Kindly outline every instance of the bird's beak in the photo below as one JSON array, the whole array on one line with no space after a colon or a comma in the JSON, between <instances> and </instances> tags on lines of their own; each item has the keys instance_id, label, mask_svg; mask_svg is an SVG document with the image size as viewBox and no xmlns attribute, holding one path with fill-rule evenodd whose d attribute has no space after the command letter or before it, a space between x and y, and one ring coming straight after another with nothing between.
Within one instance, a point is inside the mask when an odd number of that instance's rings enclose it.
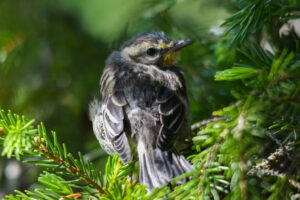
<instances>
[{"instance_id":1,"label":"bird's beak","mask_svg":"<svg viewBox=\"0 0 300 200\"><path fill-rule=\"evenodd\" d=\"M171 47L170 51L177 51L193 43L193 41L188 39L186 40L178 40L174 41L174 43L173 47Z\"/></svg>"}]
</instances>

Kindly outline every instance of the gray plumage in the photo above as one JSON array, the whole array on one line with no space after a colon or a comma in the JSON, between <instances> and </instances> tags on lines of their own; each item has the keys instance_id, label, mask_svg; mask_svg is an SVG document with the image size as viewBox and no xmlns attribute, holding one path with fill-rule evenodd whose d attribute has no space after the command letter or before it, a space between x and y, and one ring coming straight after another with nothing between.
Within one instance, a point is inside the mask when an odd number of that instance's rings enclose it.
<instances>
[{"instance_id":1,"label":"gray plumage","mask_svg":"<svg viewBox=\"0 0 300 200\"><path fill-rule=\"evenodd\" d=\"M149 190L164 185L173 178L191 170L192 168L188 161L181 155L177 151L185 137L189 135L190 131L188 117L188 101L183 74L181 69L173 65L173 56L182 48L192 42L185 40L174 41L169 38L162 32L150 34L142 34L124 44L119 51L113 52L107 60L106 65L100 81L102 98L102 103L95 100L90 104L90 116L93 123L93 130L102 148L110 155L117 153L124 164L126 164L132 160L133 148L136 148L139 160L140 170L139 178L140 182L147 185ZM181 180L177 183L182 183L187 180ZM137 146L132 146L132 140Z\"/></svg>"}]
</instances>

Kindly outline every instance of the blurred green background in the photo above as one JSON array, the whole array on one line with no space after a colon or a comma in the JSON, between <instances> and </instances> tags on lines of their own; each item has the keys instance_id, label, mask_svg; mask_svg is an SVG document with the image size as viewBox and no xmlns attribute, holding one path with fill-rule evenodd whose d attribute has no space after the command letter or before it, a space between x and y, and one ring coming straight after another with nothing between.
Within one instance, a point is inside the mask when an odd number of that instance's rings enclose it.
<instances>
[{"instance_id":1,"label":"blurred green background","mask_svg":"<svg viewBox=\"0 0 300 200\"><path fill-rule=\"evenodd\" d=\"M229 89L230 85L214 81L214 75L216 71L232 64L235 54L227 50L228 42L222 37L223 29L219 26L230 13L227 7L229 2L222 0L169 0L165 1L155 0L72 0L15 0L7 1L1 0L0 5L0 107L6 110L10 109L16 113L23 114L29 118L34 118L38 122L43 121L49 129L56 131L61 142L65 143L70 151L74 153L81 151L88 158L96 162L100 169L103 168L107 155L101 150L93 133L91 123L88 117L88 104L94 97L101 98L99 94L99 81L106 59L113 50L117 49L127 40L139 33L144 32L163 31L174 39L189 38L195 40L194 44L183 51L179 65L184 68L192 112L191 116L192 122L210 118L212 111L227 105L232 99ZM22 190L30 187L31 183L35 181L39 169L29 165L21 165L12 160L0 158L0 198L16 189Z\"/></svg>"}]
</instances>

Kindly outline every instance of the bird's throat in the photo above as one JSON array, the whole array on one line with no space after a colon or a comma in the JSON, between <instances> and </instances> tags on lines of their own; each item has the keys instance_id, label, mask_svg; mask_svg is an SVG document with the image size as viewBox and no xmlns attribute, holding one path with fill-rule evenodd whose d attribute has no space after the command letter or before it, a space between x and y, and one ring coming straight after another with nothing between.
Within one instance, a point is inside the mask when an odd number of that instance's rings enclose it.
<instances>
[{"instance_id":1,"label":"bird's throat","mask_svg":"<svg viewBox=\"0 0 300 200\"><path fill-rule=\"evenodd\" d=\"M164 53L160 62L160 65L163 66L173 66L175 62L176 63L179 59L179 51L174 51L176 52L168 52Z\"/></svg>"}]
</instances>

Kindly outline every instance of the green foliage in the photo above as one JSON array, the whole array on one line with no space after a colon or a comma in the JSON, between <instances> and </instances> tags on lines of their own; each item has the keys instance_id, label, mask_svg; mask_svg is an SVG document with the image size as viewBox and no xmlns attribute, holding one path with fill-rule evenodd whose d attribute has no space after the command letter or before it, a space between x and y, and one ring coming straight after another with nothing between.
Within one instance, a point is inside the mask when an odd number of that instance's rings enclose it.
<instances>
[{"instance_id":1,"label":"green foliage","mask_svg":"<svg viewBox=\"0 0 300 200\"><path fill-rule=\"evenodd\" d=\"M215 80L219 81L224 80L234 80L250 78L254 76L258 73L258 71L254 69L245 67L232 67L232 68L222 71L218 71L215 76Z\"/></svg>"},{"instance_id":2,"label":"green foliage","mask_svg":"<svg viewBox=\"0 0 300 200\"><path fill-rule=\"evenodd\" d=\"M0 138L4 147L2 152L12 152L6 156L17 158L25 163L32 163L36 165L48 169L37 179L41 186L33 191L26 190L25 193L18 191L16 196L9 195L5 199L12 199L16 198L23 199L50 199L69 198L76 190L80 197L85 196L90 198L111 199L135 199L146 198L147 191L145 186L139 184L134 180L130 181L126 178L133 172L135 162L134 161L125 166L122 165L117 155L107 161L105 174L104 175L88 160L85 161L80 152L77 158L67 151L67 146L59 143L55 132L47 133L43 124L38 125L37 129L32 126L34 120L29 121L24 118L10 112L6 113L1 109L1 120L0 127L2 127ZM17 136L18 140L13 139L14 142L20 142L20 144L5 146L11 140L12 136ZM22 145L23 140L30 144L30 148L26 145ZM15 146L18 146L17 151Z\"/></svg>"},{"instance_id":3,"label":"green foliage","mask_svg":"<svg viewBox=\"0 0 300 200\"><path fill-rule=\"evenodd\" d=\"M231 31L235 31L235 35L231 38L233 43L240 42L238 43L243 43L246 38L251 34L255 34L263 32L263 27L271 28L274 22L279 23L280 26L285 23L290 19L299 18L299 12L297 12L299 8L300 4L298 0L287 1L283 0L252 0L243 0L241 1L237 1L239 6L239 10L231 16L227 18L223 24L227 26L227 34Z\"/></svg>"},{"instance_id":4,"label":"green foliage","mask_svg":"<svg viewBox=\"0 0 300 200\"><path fill-rule=\"evenodd\" d=\"M263 11L266 9L270 6L271 1L270 0L264 1L256 0L254 1L248 1L249 3L237 12L228 18L226 20L224 24L229 26L227 30L227 32L229 32L236 28L237 29L237 33L236 34L233 38L233 42L234 42L238 41L243 42L249 33L251 29L257 30L260 26L261 28L263 26L261 25L269 19L268 13Z\"/></svg>"},{"instance_id":5,"label":"green foliage","mask_svg":"<svg viewBox=\"0 0 300 200\"><path fill-rule=\"evenodd\" d=\"M163 30L175 37L189 37L196 40L195 45L183 52L181 62L185 69L193 120L209 118L211 113L218 120L209 120L202 124L199 129L194 130L193 145L189 158L194 165L194 170L175 178L167 185L147 193L146 187L138 183L135 160L124 167L117 156L107 159L105 170L99 170L95 162L91 162L80 153L76 156L70 152L78 152L82 146L82 141L72 144L72 151L68 151L67 145L60 143L55 132L47 132L42 123L35 128L34 122L11 112L0 111L0 140L2 155L26 163L32 163L44 170L39 176L36 188L22 192L17 190L15 195L7 195L6 199L136 199L183 199L215 199L258 199L298 199L300 192L299 134L300 128L300 62L299 37L293 28L283 37L280 33L282 26L299 17L300 2L296 0L242 0L224 3L233 13L223 24L227 30L225 34L205 37L199 24L211 25L197 10L199 21L189 24L185 14L199 6L210 7L201 1L159 1L153 0L135 3L130 2L128 11L124 7L116 9L123 13L141 9L139 16L129 15L125 17L133 22L109 29L112 24L101 25L96 19L97 8L87 18L83 17L96 5L103 5L98 1L92 1L89 5L83 2L70 4L65 1L60 8L81 17L80 21L88 27L94 37L113 39L119 37L122 41L140 31ZM91 88L97 92L98 88L94 81L89 81L99 70L94 68L82 69L82 65L95 66L98 56L92 57L89 53L97 50L95 41L73 27L55 29L67 25L57 19L45 32L38 24L20 23L20 29L24 29L28 26L37 31L39 39L29 44L26 38L29 33L17 34L17 30L10 36L0 38L0 63L5 63L6 76L11 76L8 83L0 79L3 88L18 87L19 97L12 101L0 102L7 107L14 105L6 102L13 102L17 105L31 105L45 112L42 118L52 114L55 118L49 126L55 127L53 121L63 121L64 126L58 126L58 132L77 133L87 128L79 126L87 116L81 114L86 107ZM18 47L39 43L43 37L55 44L55 54L52 67L51 74L44 73L50 78L41 83L43 87L36 86L30 73L29 79L17 74L18 68L13 67ZM44 96L44 91L59 91L61 95L60 100L68 106L68 112L76 115L59 115L61 107L56 108L48 94ZM64 75L63 65L76 81L71 88L64 80L69 80ZM21 84L25 82L36 89L38 100L27 97L31 90ZM38 16L54 4L31 4L42 8ZM62 76L60 89L53 87L56 75ZM71 37L72 42L66 45L56 39L60 37ZM64 141L71 143L76 135L60 135ZM176 180L190 176L190 181L181 185L176 185ZM83 44L88 42L90 51L82 51L83 45L77 42L84 38ZM100 14L105 18L105 12L111 18L116 14L108 9ZM106 55L110 52L111 48L103 48L99 54ZM31 59L23 60L23 66L32 66ZM68 61L65 51L73 55L74 61ZM118 1L106 3L106 7L114 7ZM129 26L124 35L118 35L123 31L125 26ZM30 53L39 51L38 45ZM103 46L108 41L100 41ZM49 102L44 106L39 102ZM232 97L226 88L230 88ZM74 121L70 116L77 116ZM99 148L97 142L95 148Z\"/></svg>"},{"instance_id":6,"label":"green foliage","mask_svg":"<svg viewBox=\"0 0 300 200\"><path fill-rule=\"evenodd\" d=\"M41 174L38 180L43 186L39 188L35 189L35 191L34 192L26 190L25 193L16 190L17 196L9 195L5 197L6 200L21 199L29 200L36 199L60 199L60 198L69 194L73 194L73 193L70 182L64 180L64 179L57 175L46 172L43 173L45 174Z\"/></svg>"},{"instance_id":7,"label":"green foliage","mask_svg":"<svg viewBox=\"0 0 300 200\"><path fill-rule=\"evenodd\" d=\"M0 135L0 140L3 145L2 156L6 156L9 158L11 158L13 154L16 156L17 160L20 160L20 157L23 153L32 149L32 144L33 138L37 131L36 129L33 129L32 124L33 124L35 120L31 120L31 121L26 120L24 116L20 116L13 114L9 110L8 114L5 114L3 110L0 109L0 126L2 130L1 130L4 134L5 132L5 137L1 137Z\"/></svg>"}]
</instances>

